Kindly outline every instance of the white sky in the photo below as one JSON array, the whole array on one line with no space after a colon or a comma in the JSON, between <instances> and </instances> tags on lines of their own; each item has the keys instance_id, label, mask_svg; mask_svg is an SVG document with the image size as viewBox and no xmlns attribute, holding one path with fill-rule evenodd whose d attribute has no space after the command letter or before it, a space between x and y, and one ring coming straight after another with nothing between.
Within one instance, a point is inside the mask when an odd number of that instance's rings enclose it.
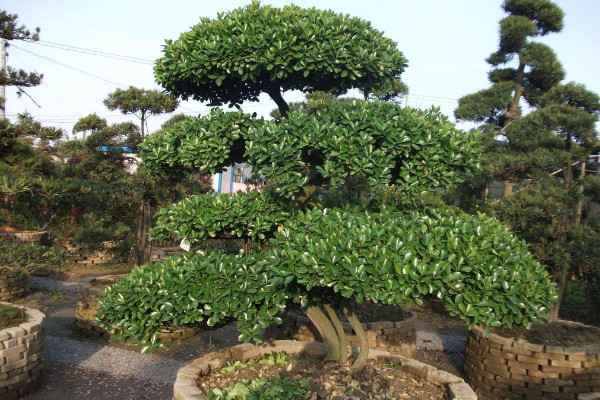
<instances>
[{"instance_id":1,"label":"white sky","mask_svg":"<svg viewBox=\"0 0 600 400\"><path fill-rule=\"evenodd\" d=\"M108 93L119 87L134 86L149 89L159 88L154 81L151 62L162 55L161 50L165 39L176 39L203 17L215 18L218 11L227 11L249 3L249 1L192 1L172 0L168 2L152 0L106 1L76 0L3 0L0 7L19 16L19 22L30 28L41 27L41 40L145 59L148 63L134 63L62 50L34 43L14 42L9 51L9 66L44 73L43 84L26 90L41 107L37 107L27 96L17 97L15 88L7 88L6 115L13 121L17 113L27 111L44 124L64 128L70 133L73 125L79 118L95 112L112 123L130 120L139 123L135 117L108 111L102 103ZM385 1L344 0L296 0L295 4L305 7L329 8L371 21L374 27L393 39L409 61L409 65L402 78L410 87L408 106L426 108L436 104L451 119L459 97L488 87L487 74L489 67L483 60L498 48L498 23L505 15L501 8L502 0L405 0ZM600 55L600 0L556 0L565 13L565 28L561 33L549 35L541 40L555 50L567 73L567 80L585 84L591 90L600 93L599 59ZM260 103L245 103L244 110L266 116L276 105L263 94ZM195 101L183 102L176 112L191 115L206 113L210 107ZM168 116L155 116L148 121L150 132L154 132ZM303 99L302 93L286 93L284 97L289 100ZM290 2L273 0L262 3L282 6ZM57 63L61 63L96 76L87 75Z\"/></svg>"}]
</instances>

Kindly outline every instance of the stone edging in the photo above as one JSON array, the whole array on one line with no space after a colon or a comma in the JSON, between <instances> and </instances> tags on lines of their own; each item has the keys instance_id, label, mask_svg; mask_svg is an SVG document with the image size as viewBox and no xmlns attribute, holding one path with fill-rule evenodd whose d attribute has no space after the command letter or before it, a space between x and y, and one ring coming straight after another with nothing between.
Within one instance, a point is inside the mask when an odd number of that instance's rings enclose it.
<instances>
[{"instance_id":1,"label":"stone edging","mask_svg":"<svg viewBox=\"0 0 600 400\"><path fill-rule=\"evenodd\" d=\"M29 317L28 321L17 326L0 330L0 398L15 399L33 392L38 388L40 384L43 364L42 358L44 347L44 334L42 324L45 315L37 310L8 303L0 302L0 303L25 310Z\"/></svg>"},{"instance_id":2,"label":"stone edging","mask_svg":"<svg viewBox=\"0 0 600 400\"><path fill-rule=\"evenodd\" d=\"M393 354L399 354L411 358L414 356L416 344L416 335L414 325L416 317L413 313L412 317L402 321L394 322L382 321L378 322L362 323L363 328L366 332L369 343L369 348L377 350L387 351ZM264 339L294 340L314 342L319 341L320 336L317 330L308 317L285 311L279 314L282 319L282 324L273 324L269 326L265 332ZM359 339L354 333L350 324L345 322L342 322L346 336L346 342L351 345L360 346Z\"/></svg>"},{"instance_id":3,"label":"stone edging","mask_svg":"<svg viewBox=\"0 0 600 400\"><path fill-rule=\"evenodd\" d=\"M228 361L246 360L252 358L258 358L276 352L285 352L289 354L301 353L318 356L326 354L323 343L288 340L277 340L269 342L265 342L259 345L243 344L231 347L215 352L209 353L179 370L175 384L173 400L208 400L207 396L198 388L197 379L201 376L224 367ZM419 361L390 353L386 351L369 350L369 358L384 362L402 363L402 369L434 384L447 387L450 400L477 400L477 396L468 384L463 379L445 371L440 370Z\"/></svg>"},{"instance_id":4,"label":"stone edging","mask_svg":"<svg viewBox=\"0 0 600 400\"><path fill-rule=\"evenodd\" d=\"M88 336L97 337L110 337L111 335L104 326L96 324L95 319L99 306L98 302L104 289L109 284L94 284L103 279L113 279L121 277L125 275L107 275L107 276L87 278L78 282L78 300L75 315L76 319L75 324L76 328L82 333ZM191 336L198 331L193 328L181 328L171 331L159 332L157 336L164 343L172 342L178 340Z\"/></svg>"},{"instance_id":5,"label":"stone edging","mask_svg":"<svg viewBox=\"0 0 600 400\"><path fill-rule=\"evenodd\" d=\"M29 279L29 274L22 270L13 269L9 267L10 268L0 268L0 301L5 301L9 302L21 297L24 293L25 287Z\"/></svg>"},{"instance_id":6,"label":"stone edging","mask_svg":"<svg viewBox=\"0 0 600 400\"><path fill-rule=\"evenodd\" d=\"M491 333L486 337L484 328L476 327L470 332L465 353L465 377L472 386L499 397L509 397L513 399L538 398L567 399L600 399L600 345L588 345L581 347L550 346L530 343L522 339L516 340ZM559 321L570 325L581 326L581 324L569 321Z\"/></svg>"}]
</instances>

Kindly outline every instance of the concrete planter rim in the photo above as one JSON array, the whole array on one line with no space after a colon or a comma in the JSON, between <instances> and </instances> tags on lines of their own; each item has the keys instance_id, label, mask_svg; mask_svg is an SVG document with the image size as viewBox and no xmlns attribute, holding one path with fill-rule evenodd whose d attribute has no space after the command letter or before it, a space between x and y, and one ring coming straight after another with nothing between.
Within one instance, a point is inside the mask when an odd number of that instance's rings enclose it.
<instances>
[{"instance_id":1,"label":"concrete planter rim","mask_svg":"<svg viewBox=\"0 0 600 400\"><path fill-rule=\"evenodd\" d=\"M196 383L199 377L209 374L213 370L221 369L229 361L246 360L252 358L262 357L271 353L284 351L290 354L306 354L319 356L325 354L325 348L322 343L298 341L294 340L274 340L255 345L246 343L222 349L216 352L209 353L197 359L179 370L174 387L174 393L173 400L207 400L208 396L202 392ZM386 351L369 350L369 358L384 362L392 361L402 365L401 369L429 382L448 389L449 399L460 400L477 400L476 394L462 378L419 361L399 355L392 354Z\"/></svg>"}]
</instances>

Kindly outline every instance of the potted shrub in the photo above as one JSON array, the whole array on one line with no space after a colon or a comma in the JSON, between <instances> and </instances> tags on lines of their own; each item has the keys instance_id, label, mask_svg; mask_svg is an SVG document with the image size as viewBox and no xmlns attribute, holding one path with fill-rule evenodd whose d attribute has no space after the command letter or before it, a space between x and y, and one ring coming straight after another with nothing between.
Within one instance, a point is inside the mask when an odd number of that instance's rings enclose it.
<instances>
[{"instance_id":1,"label":"potted shrub","mask_svg":"<svg viewBox=\"0 0 600 400\"><path fill-rule=\"evenodd\" d=\"M191 197L158 212L155 238L184 240L195 250L205 238L235 236L263 244L257 252L232 255L218 251L172 257L163 263L144 265L105 290L97 321L113 328L125 340L140 341L146 351L159 344L158 331L161 324L215 324L229 317L237 320L241 341L260 340L261 329L281 321L277 314L293 303L302 308L324 339L324 360L345 364L349 359L344 330L335 309L341 310L359 338L359 352L351 357L350 371L357 373L365 367L369 354L368 338L349 301L381 303L420 302L423 295L439 296L452 314L462 317L471 328L476 325L527 324L543 316L557 295L545 269L530 256L525 245L496 220L483 215L471 216L429 200L427 194L456 184L478 167L478 133L460 131L435 109L425 111L403 108L392 102L331 99L309 109L301 106L291 113L280 92L289 89L343 91L354 86L361 89L368 98L375 85L396 79L405 67L405 59L393 43L365 21L327 11L290 6L278 9L256 3L201 23L174 42L168 42L155 70L158 82L173 94L219 103L237 104L266 91L278 105L281 119L266 121L247 114L214 109L207 117L189 118L159 134L151 136L139 147L147 169L175 174L187 169L213 174L236 162L248 162L268 183L261 192ZM515 302L516 308L496 307L507 302ZM358 181L364 190L354 190Z\"/></svg>"}]
</instances>

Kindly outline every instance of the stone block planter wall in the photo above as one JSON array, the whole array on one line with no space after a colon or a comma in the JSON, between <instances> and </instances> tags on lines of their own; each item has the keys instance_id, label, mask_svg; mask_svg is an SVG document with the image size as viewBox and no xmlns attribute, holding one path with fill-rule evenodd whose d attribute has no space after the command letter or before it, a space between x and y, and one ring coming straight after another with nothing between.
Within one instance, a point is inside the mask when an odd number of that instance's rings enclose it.
<instances>
[{"instance_id":1,"label":"stone block planter wall","mask_svg":"<svg viewBox=\"0 0 600 400\"><path fill-rule=\"evenodd\" d=\"M525 399L585 399L600 398L600 345L588 345L584 347L564 347L533 344L521 339L515 340L491 333L486 337L483 328L474 328L469 336L465 354L465 380L486 394L491 394L496 398Z\"/></svg>"},{"instance_id":2,"label":"stone block planter wall","mask_svg":"<svg viewBox=\"0 0 600 400\"><path fill-rule=\"evenodd\" d=\"M285 352L289 354L305 354L317 356L321 356L325 354L324 346L320 343L298 341L292 340L277 340L256 345L243 344L224 349L220 351L207 354L179 370L175 384L173 400L208 400L207 396L198 387L198 379L214 370L218 370L228 364L226 362L245 361L251 358L259 358L275 352ZM447 387L450 400L477 400L477 397L469 385L465 383L463 379L447 372L438 370L431 366L412 359L384 351L370 350L369 357L382 362L393 362L400 365L402 369L436 385Z\"/></svg>"},{"instance_id":3,"label":"stone block planter wall","mask_svg":"<svg viewBox=\"0 0 600 400\"><path fill-rule=\"evenodd\" d=\"M22 271L17 271L10 268L0 268L0 301L10 302L22 296L30 276Z\"/></svg>"},{"instance_id":4,"label":"stone block planter wall","mask_svg":"<svg viewBox=\"0 0 600 400\"><path fill-rule=\"evenodd\" d=\"M56 243L60 247L64 248L69 255L71 261L79 265L84 265L103 264L112 261L113 255L107 252L101 250L97 251L90 251L90 244L69 240L63 240ZM103 248L109 248L114 245L112 242L103 242L102 244Z\"/></svg>"},{"instance_id":5,"label":"stone block planter wall","mask_svg":"<svg viewBox=\"0 0 600 400\"><path fill-rule=\"evenodd\" d=\"M0 239L4 239L9 241L12 243L21 243L25 242L38 243L43 241L46 236L46 232L28 232L22 231L24 232L0 232Z\"/></svg>"},{"instance_id":6,"label":"stone block planter wall","mask_svg":"<svg viewBox=\"0 0 600 400\"><path fill-rule=\"evenodd\" d=\"M78 283L78 301L75 313L76 318L75 325L78 331L88 336L97 337L109 337L110 333L102 326L96 325L95 320L96 314L99 307L98 301L101 299L101 295L105 288L110 285L117 282L123 275L109 275L101 277L84 279ZM158 338L164 343L172 342L178 340L191 336L197 331L192 328L175 328L158 334Z\"/></svg>"},{"instance_id":7,"label":"stone block planter wall","mask_svg":"<svg viewBox=\"0 0 600 400\"><path fill-rule=\"evenodd\" d=\"M161 262L170 257L181 253L186 252L178 246L162 247L156 247L152 246L150 252L150 262L154 263Z\"/></svg>"},{"instance_id":8,"label":"stone block planter wall","mask_svg":"<svg viewBox=\"0 0 600 400\"><path fill-rule=\"evenodd\" d=\"M44 336L42 325L44 314L36 310L23 307L15 306L24 309L29 317L28 321L14 327L0 330L0 399L16 399L31 393L37 389L40 383L42 371L42 357L44 346Z\"/></svg>"},{"instance_id":9,"label":"stone block planter wall","mask_svg":"<svg viewBox=\"0 0 600 400\"><path fill-rule=\"evenodd\" d=\"M399 354L408 357L414 357L416 336L414 325L415 315L406 320L397 322L388 322L388 321L365 323L362 324L367 334L370 349L387 351L393 354ZM320 336L317 329L310 321L308 317L285 311L279 315L282 319L282 324L274 324L268 327L265 332L265 339L290 339L304 341L315 342L319 340ZM348 344L359 346L359 342L358 338L354 333L350 324L345 322L343 324Z\"/></svg>"}]
</instances>

